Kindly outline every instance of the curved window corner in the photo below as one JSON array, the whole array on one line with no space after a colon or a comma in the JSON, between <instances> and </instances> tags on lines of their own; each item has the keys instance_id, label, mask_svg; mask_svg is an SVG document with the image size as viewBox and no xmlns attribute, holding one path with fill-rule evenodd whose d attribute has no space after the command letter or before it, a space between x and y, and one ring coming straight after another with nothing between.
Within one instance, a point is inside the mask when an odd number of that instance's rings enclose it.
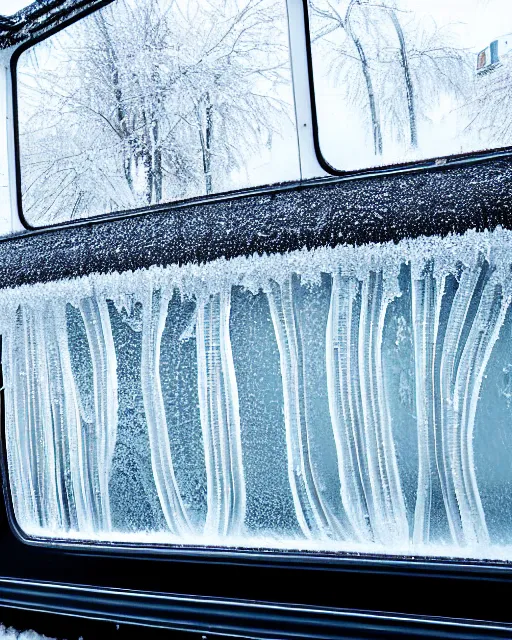
<instances>
[{"instance_id":1,"label":"curved window corner","mask_svg":"<svg viewBox=\"0 0 512 640\"><path fill-rule=\"evenodd\" d=\"M510 278L512 233L499 229L492 233L467 232L465 236L409 240L396 244L304 250L278 255L215 261L208 264L145 269L30 286L0 292L7 462L16 522L28 536L51 540L199 546L506 560L512 560L512 428L512 324Z\"/></svg>"},{"instance_id":2,"label":"curved window corner","mask_svg":"<svg viewBox=\"0 0 512 640\"><path fill-rule=\"evenodd\" d=\"M234 0L205 3L199 0L174 3L169 0L118 0L26 49L17 58L16 81L21 202L25 223L34 227L245 188L299 179L300 175L289 56L285 0Z\"/></svg>"},{"instance_id":3,"label":"curved window corner","mask_svg":"<svg viewBox=\"0 0 512 640\"><path fill-rule=\"evenodd\" d=\"M512 146L512 99L509 89L512 70L512 11L508 0L491 0L487 3L471 0L461 3L456 0L398 0L391 2L384 0L308 0L315 97L317 110L319 143L324 160L336 170L346 172L380 168L454 156L494 151Z\"/></svg>"}]
</instances>

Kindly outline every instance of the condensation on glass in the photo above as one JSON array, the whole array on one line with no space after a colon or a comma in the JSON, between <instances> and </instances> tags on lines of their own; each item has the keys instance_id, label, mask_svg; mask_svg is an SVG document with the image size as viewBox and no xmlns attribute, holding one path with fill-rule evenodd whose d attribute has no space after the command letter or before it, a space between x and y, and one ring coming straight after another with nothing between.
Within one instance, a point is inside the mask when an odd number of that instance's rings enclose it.
<instances>
[{"instance_id":1,"label":"condensation on glass","mask_svg":"<svg viewBox=\"0 0 512 640\"><path fill-rule=\"evenodd\" d=\"M99 275L2 291L0 301L8 469L15 516L24 534L41 538L255 548L512 559L512 381L511 232L497 232L354 248L322 249L180 267L154 268L134 273Z\"/></svg>"},{"instance_id":2,"label":"condensation on glass","mask_svg":"<svg viewBox=\"0 0 512 640\"><path fill-rule=\"evenodd\" d=\"M113 4L90 15L23 52L17 62L17 84L22 202L25 219L36 226L258 185L299 179L299 167L294 115L285 0L117 0Z\"/></svg>"},{"instance_id":3,"label":"condensation on glass","mask_svg":"<svg viewBox=\"0 0 512 640\"><path fill-rule=\"evenodd\" d=\"M309 0L314 84L318 114L320 145L324 158L335 168L348 171L429 159L512 146L512 8L509 0L464 0L333 0Z\"/></svg>"}]
</instances>

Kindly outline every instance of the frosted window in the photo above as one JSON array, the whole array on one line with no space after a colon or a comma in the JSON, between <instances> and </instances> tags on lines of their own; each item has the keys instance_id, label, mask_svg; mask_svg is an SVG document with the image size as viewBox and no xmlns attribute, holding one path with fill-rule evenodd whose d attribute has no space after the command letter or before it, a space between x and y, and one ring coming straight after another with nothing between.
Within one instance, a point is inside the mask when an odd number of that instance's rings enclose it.
<instances>
[{"instance_id":1,"label":"frosted window","mask_svg":"<svg viewBox=\"0 0 512 640\"><path fill-rule=\"evenodd\" d=\"M509 0L364 0L309 0L315 92L318 111L320 146L325 159L337 169L348 171L512 146L512 94L510 90L512 71L512 5Z\"/></svg>"},{"instance_id":2,"label":"frosted window","mask_svg":"<svg viewBox=\"0 0 512 640\"><path fill-rule=\"evenodd\" d=\"M157 268L119 275L100 275L0 292L8 467L16 519L26 535L48 538L242 547L512 559L512 319L510 279L512 233L499 231L454 238L421 240L381 246L329 249L179 267Z\"/></svg>"},{"instance_id":3,"label":"frosted window","mask_svg":"<svg viewBox=\"0 0 512 640\"><path fill-rule=\"evenodd\" d=\"M298 179L299 172L289 59L285 0L118 0L25 51L18 61L18 104L23 212L28 222L35 226L247 187Z\"/></svg>"}]
</instances>

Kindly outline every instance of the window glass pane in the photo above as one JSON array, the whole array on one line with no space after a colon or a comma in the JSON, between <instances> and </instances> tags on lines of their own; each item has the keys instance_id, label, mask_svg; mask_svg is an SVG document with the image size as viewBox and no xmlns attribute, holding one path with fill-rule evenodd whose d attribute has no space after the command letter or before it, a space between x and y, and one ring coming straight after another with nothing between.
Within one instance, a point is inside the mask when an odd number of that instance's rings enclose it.
<instances>
[{"instance_id":1,"label":"window glass pane","mask_svg":"<svg viewBox=\"0 0 512 640\"><path fill-rule=\"evenodd\" d=\"M118 0L22 53L18 65L19 120L23 206L25 217L34 226L240 188L295 179L299 173L287 39L286 7L284 0L141 0Z\"/></svg>"},{"instance_id":2,"label":"window glass pane","mask_svg":"<svg viewBox=\"0 0 512 640\"><path fill-rule=\"evenodd\" d=\"M139 271L135 273L100 275L0 292L8 468L16 518L26 534L54 538L366 552L376 553L512 559L512 390L512 317L510 282L512 234L501 230L491 234L469 233L457 239L422 239L387 245L336 248Z\"/></svg>"},{"instance_id":3,"label":"window glass pane","mask_svg":"<svg viewBox=\"0 0 512 640\"><path fill-rule=\"evenodd\" d=\"M348 171L512 146L512 94L510 90L512 70L512 4L507 0L336 0L309 0L315 92L318 111L320 146L325 159L336 168Z\"/></svg>"}]
</instances>

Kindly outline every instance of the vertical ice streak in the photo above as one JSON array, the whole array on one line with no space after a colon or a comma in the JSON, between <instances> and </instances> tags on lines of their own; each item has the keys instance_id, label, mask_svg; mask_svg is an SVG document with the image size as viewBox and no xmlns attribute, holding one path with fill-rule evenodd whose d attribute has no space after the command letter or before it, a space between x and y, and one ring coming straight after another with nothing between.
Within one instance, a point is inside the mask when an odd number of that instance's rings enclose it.
<instances>
[{"instance_id":1,"label":"vertical ice streak","mask_svg":"<svg viewBox=\"0 0 512 640\"><path fill-rule=\"evenodd\" d=\"M21 389L24 396L24 407L26 459L27 464L25 468L34 497L34 504L39 525L45 527L46 519L43 509L44 491L44 451L42 445L41 419L39 413L38 379L37 370L34 318L29 307L23 307L21 314L20 362L23 367L24 384Z\"/></svg>"},{"instance_id":2,"label":"vertical ice streak","mask_svg":"<svg viewBox=\"0 0 512 640\"><path fill-rule=\"evenodd\" d=\"M95 532L106 532L111 530L111 522L109 488L109 479L117 435L118 405L117 382L117 363L108 308L106 301L95 296L82 299L79 305L85 328L91 357L93 376L94 417L92 423L83 422L81 459L83 467L82 474L87 480L87 501L92 519L91 526Z\"/></svg>"},{"instance_id":3,"label":"vertical ice streak","mask_svg":"<svg viewBox=\"0 0 512 640\"><path fill-rule=\"evenodd\" d=\"M383 373L382 344L384 325L389 300L385 292L383 273L370 272L363 280L335 273L333 277L330 312L326 338L328 387L331 418L337 450L343 504L358 540L384 543L407 543L409 534L404 500L399 476Z\"/></svg>"},{"instance_id":4,"label":"vertical ice streak","mask_svg":"<svg viewBox=\"0 0 512 640\"><path fill-rule=\"evenodd\" d=\"M326 359L329 406L337 453L342 502L357 539L361 541L373 541L370 509L371 497L364 440L358 353L358 331L361 308L361 284L354 278L342 276L338 272L333 275L330 307L326 335Z\"/></svg>"},{"instance_id":5,"label":"vertical ice streak","mask_svg":"<svg viewBox=\"0 0 512 640\"><path fill-rule=\"evenodd\" d=\"M196 328L199 403L207 469L207 513L205 533L222 536L242 534L245 517L246 494L241 441L238 392L232 354L229 325L231 302L231 291L224 291L198 302Z\"/></svg>"},{"instance_id":6,"label":"vertical ice streak","mask_svg":"<svg viewBox=\"0 0 512 640\"><path fill-rule=\"evenodd\" d=\"M4 372L6 377L7 412L15 427L15 439L14 455L10 468L14 478L14 490L23 500L23 515L20 519L28 529L41 527L52 530L78 528L81 502L81 480L74 475L78 467L70 468L79 427L74 417L75 400L73 379L63 377L68 357L65 319L48 304L34 310L27 304L19 308L16 321L5 336ZM79 522L86 524L83 516Z\"/></svg>"},{"instance_id":7,"label":"vertical ice streak","mask_svg":"<svg viewBox=\"0 0 512 640\"><path fill-rule=\"evenodd\" d=\"M78 394L72 372L68 341L66 315L66 303L59 300L47 303L44 313L46 350L55 453L55 474L59 504L59 520L64 531L90 531L91 521L86 498L85 485L86 479L81 461L82 439Z\"/></svg>"},{"instance_id":8,"label":"vertical ice streak","mask_svg":"<svg viewBox=\"0 0 512 640\"><path fill-rule=\"evenodd\" d=\"M464 268L460 277L459 285L452 302L445 332L439 368L439 387L434 393L440 395L440 415L436 417L436 457L442 492L452 538L459 546L466 543L466 533L472 538L472 526L468 531L467 524L470 518L463 494L458 493L455 486L456 478L454 472L453 463L461 444L458 425L457 408L454 404L459 366L467 339L467 326L471 321L470 306L478 303L480 294L478 285L482 274L482 261L470 268Z\"/></svg>"},{"instance_id":9,"label":"vertical ice streak","mask_svg":"<svg viewBox=\"0 0 512 640\"><path fill-rule=\"evenodd\" d=\"M475 416L483 375L504 319L507 303L480 256L473 266L464 268L446 320L443 334L440 324L442 301L445 294L446 275L439 277L439 282L433 277L432 264L427 265L422 278L412 282L412 304L416 370L416 401L419 453L419 475L413 541L419 544L428 543L433 480L435 471L439 473L442 493L452 538L457 544L488 543L488 533L475 476L472 443Z\"/></svg>"},{"instance_id":10,"label":"vertical ice streak","mask_svg":"<svg viewBox=\"0 0 512 640\"><path fill-rule=\"evenodd\" d=\"M160 359L162 335L165 327L168 310L169 298L159 290L153 290L153 286L149 286L143 305L143 322L141 368L141 381L144 406L148 430L153 474L162 510L170 532L179 536L183 536L191 532L191 526L175 475L172 457L160 377Z\"/></svg>"},{"instance_id":11,"label":"vertical ice streak","mask_svg":"<svg viewBox=\"0 0 512 640\"><path fill-rule=\"evenodd\" d=\"M269 305L280 356L288 461L288 474L298 521L305 536L314 539L331 537L337 539L344 539L348 536L341 521L332 511L323 497L316 478L311 456L306 405L305 375L307 364L304 360L301 328L294 301L294 277L292 276L282 284L271 281L268 295Z\"/></svg>"},{"instance_id":12,"label":"vertical ice streak","mask_svg":"<svg viewBox=\"0 0 512 640\"><path fill-rule=\"evenodd\" d=\"M415 384L418 439L418 479L413 532L413 544L424 544L429 542L433 484L434 476L437 472L435 464L435 445L434 438L435 424L434 371L437 339L442 298L444 290L444 278L439 286L434 276L432 262L425 267L423 278L417 279L413 277L411 283L412 313L415 365Z\"/></svg>"},{"instance_id":13,"label":"vertical ice streak","mask_svg":"<svg viewBox=\"0 0 512 640\"><path fill-rule=\"evenodd\" d=\"M34 343L33 354L34 360L33 365L37 377L34 387L34 395L36 399L38 423L36 427L41 450L41 455L38 461L43 478L42 487L42 526L55 530L58 526L59 509L56 478L54 473L55 465L55 449L49 388L50 384L49 380L48 365L46 357L45 334L45 325L40 313L35 313L33 319L33 337Z\"/></svg>"},{"instance_id":14,"label":"vertical ice streak","mask_svg":"<svg viewBox=\"0 0 512 640\"><path fill-rule=\"evenodd\" d=\"M20 307L10 322L9 327L3 334L2 364L4 377L6 412L6 424L11 426L7 431L7 443L9 471L16 515L21 525L28 530L41 526L36 503L33 474L33 467L28 437L30 426L27 422L27 409L26 404L27 394L25 369L23 359L23 349L24 341L22 319L23 312Z\"/></svg>"},{"instance_id":15,"label":"vertical ice streak","mask_svg":"<svg viewBox=\"0 0 512 640\"><path fill-rule=\"evenodd\" d=\"M391 427L391 423L383 377L382 354L382 343L385 318L389 300L385 293L383 272L370 272L363 282L361 313L359 325L359 361L366 453L372 496L373 529L376 540L382 543L407 543L409 536L405 504L401 486Z\"/></svg>"},{"instance_id":16,"label":"vertical ice streak","mask_svg":"<svg viewBox=\"0 0 512 640\"><path fill-rule=\"evenodd\" d=\"M454 489L459 507L462 530L465 544L489 544L489 537L485 517L476 480L473 451L473 435L476 412L482 381L489 359L503 323L508 303L491 274L485 283L477 311L461 356L454 382L453 409L453 455L451 469Z\"/></svg>"}]
</instances>

